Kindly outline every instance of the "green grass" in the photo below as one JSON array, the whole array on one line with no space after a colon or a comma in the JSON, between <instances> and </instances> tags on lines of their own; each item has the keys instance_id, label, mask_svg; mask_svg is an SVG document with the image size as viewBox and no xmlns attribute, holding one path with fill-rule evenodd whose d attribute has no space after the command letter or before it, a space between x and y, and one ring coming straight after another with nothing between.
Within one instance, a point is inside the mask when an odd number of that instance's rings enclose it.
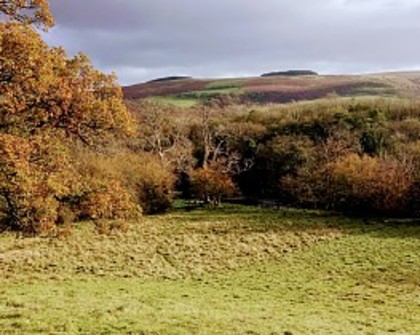
<instances>
[{"instance_id":1,"label":"green grass","mask_svg":"<svg viewBox=\"0 0 420 335\"><path fill-rule=\"evenodd\" d=\"M206 89L198 91L194 91L183 93L177 95L159 96L151 97L147 99L149 100L164 104L168 104L173 105L178 107L189 108L194 106L202 100L210 98L218 94L237 94L241 93L241 82L237 80L230 81L228 80L219 80L209 84Z\"/></svg>"},{"instance_id":2,"label":"green grass","mask_svg":"<svg viewBox=\"0 0 420 335\"><path fill-rule=\"evenodd\" d=\"M33 333L72 333L109 334L113 333L158 334L283 334L288 331L294 334L419 334L420 294L419 282L420 272L420 225L408 222L403 223L372 220L351 219L321 212L292 210L273 211L251 207L227 206L219 210L176 211L168 215L146 218L141 223L133 224L127 232L108 236L98 235L91 224L83 224L70 236L64 239L32 238L17 238L12 233L0 236L0 332Z\"/></svg>"},{"instance_id":3,"label":"green grass","mask_svg":"<svg viewBox=\"0 0 420 335\"><path fill-rule=\"evenodd\" d=\"M194 106L198 103L198 99L182 97L174 96L155 96L157 97L152 97L147 99L159 103L173 105L178 107L189 108Z\"/></svg>"},{"instance_id":4,"label":"green grass","mask_svg":"<svg viewBox=\"0 0 420 335\"><path fill-rule=\"evenodd\" d=\"M223 87L219 88L212 88L204 90L187 92L177 95L178 98L185 99L196 99L194 100L208 99L216 95L223 94L240 94L241 92L241 88L237 87Z\"/></svg>"}]
</instances>

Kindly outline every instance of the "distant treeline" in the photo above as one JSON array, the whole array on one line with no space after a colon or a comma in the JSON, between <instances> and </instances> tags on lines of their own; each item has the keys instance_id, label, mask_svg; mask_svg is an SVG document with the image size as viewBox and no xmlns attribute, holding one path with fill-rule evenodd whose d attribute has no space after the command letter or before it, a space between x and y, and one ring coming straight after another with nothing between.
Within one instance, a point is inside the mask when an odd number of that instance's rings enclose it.
<instances>
[{"instance_id":1,"label":"distant treeline","mask_svg":"<svg viewBox=\"0 0 420 335\"><path fill-rule=\"evenodd\" d=\"M261 77L281 76L301 76L314 75L318 75L318 73L310 70L290 70L288 71L284 71L270 72L262 74Z\"/></svg>"},{"instance_id":2,"label":"distant treeline","mask_svg":"<svg viewBox=\"0 0 420 335\"><path fill-rule=\"evenodd\" d=\"M186 76L167 76L169 77L164 77L151 80L146 83L155 83L162 82L173 81L187 79L192 79L192 77Z\"/></svg>"}]
</instances>

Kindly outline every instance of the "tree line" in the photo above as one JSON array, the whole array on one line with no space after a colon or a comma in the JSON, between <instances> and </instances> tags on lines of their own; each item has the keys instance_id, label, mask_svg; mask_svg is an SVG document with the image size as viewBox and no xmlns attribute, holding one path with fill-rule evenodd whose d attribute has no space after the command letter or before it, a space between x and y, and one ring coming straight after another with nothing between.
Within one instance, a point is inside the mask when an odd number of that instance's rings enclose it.
<instances>
[{"instance_id":1,"label":"tree line","mask_svg":"<svg viewBox=\"0 0 420 335\"><path fill-rule=\"evenodd\" d=\"M139 148L155 155L171 167L177 181L178 191L187 197L198 198L209 203L218 204L223 197L240 196L250 199L271 199L282 205L334 210L363 214L406 215L417 215L419 211L420 151L420 102L401 99L357 99L351 100L331 98L314 102L298 103L260 107L231 104L220 106L219 101L213 105L208 103L192 109L182 109L145 102L129 102L128 107L140 121ZM151 144L149 134L153 134L155 145Z\"/></svg>"}]
</instances>

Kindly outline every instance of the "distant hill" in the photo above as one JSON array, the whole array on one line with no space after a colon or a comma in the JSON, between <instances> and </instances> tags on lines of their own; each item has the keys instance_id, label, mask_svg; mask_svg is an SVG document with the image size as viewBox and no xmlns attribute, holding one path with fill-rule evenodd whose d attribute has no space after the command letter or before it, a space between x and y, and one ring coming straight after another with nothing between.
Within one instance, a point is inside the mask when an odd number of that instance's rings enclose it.
<instances>
[{"instance_id":1,"label":"distant hill","mask_svg":"<svg viewBox=\"0 0 420 335\"><path fill-rule=\"evenodd\" d=\"M318 75L318 73L313 71L307 70L287 70L289 71L284 71L270 72L262 74L261 77L265 77L282 76L297 76Z\"/></svg>"},{"instance_id":2,"label":"distant hill","mask_svg":"<svg viewBox=\"0 0 420 335\"><path fill-rule=\"evenodd\" d=\"M360 75L317 75L307 72L303 75L287 71L288 75L267 74L261 77L219 79L197 79L181 77L170 77L158 79L150 82L129 86L123 88L125 98L132 100L150 98L189 107L199 101L223 94L239 96L242 101L249 101L255 103L285 103L293 101L312 100L323 98L327 96L354 97L379 96L420 97L420 72L383 73Z\"/></svg>"},{"instance_id":3,"label":"distant hill","mask_svg":"<svg viewBox=\"0 0 420 335\"><path fill-rule=\"evenodd\" d=\"M148 83L164 82L180 80L188 79L192 79L192 77L186 76L169 76L167 77L159 78L148 81Z\"/></svg>"}]
</instances>

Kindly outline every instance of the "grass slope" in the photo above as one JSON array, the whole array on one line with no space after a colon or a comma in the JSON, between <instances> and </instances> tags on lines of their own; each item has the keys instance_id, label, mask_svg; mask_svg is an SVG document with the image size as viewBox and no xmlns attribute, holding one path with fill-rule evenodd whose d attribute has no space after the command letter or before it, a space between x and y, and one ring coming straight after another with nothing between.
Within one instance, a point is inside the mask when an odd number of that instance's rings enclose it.
<instances>
[{"instance_id":1,"label":"grass slope","mask_svg":"<svg viewBox=\"0 0 420 335\"><path fill-rule=\"evenodd\" d=\"M125 98L133 100L153 97L164 98L163 102L179 105L179 100L187 99L191 105L216 94L237 94L252 102L261 103L285 103L293 101L312 100L320 99L332 94L344 97L364 97L368 96L381 97L417 97L420 93L420 72L405 72L403 73L389 73L358 75L299 76L293 77L283 76L248 78L241 78L210 80L188 79L169 82L139 84L123 88Z\"/></svg>"},{"instance_id":2,"label":"grass slope","mask_svg":"<svg viewBox=\"0 0 420 335\"><path fill-rule=\"evenodd\" d=\"M0 330L24 334L60 332L102 334L120 333L157 334L283 334L287 331L296 334L419 334L420 294L419 282L420 270L420 226L414 224L350 219L325 213L291 210L271 211L251 207L228 206L220 210L178 211L165 216L146 218L144 222L132 225L128 232L109 236L97 235L91 225L86 224L64 240L35 238L21 239L11 234L0 237Z\"/></svg>"}]
</instances>

